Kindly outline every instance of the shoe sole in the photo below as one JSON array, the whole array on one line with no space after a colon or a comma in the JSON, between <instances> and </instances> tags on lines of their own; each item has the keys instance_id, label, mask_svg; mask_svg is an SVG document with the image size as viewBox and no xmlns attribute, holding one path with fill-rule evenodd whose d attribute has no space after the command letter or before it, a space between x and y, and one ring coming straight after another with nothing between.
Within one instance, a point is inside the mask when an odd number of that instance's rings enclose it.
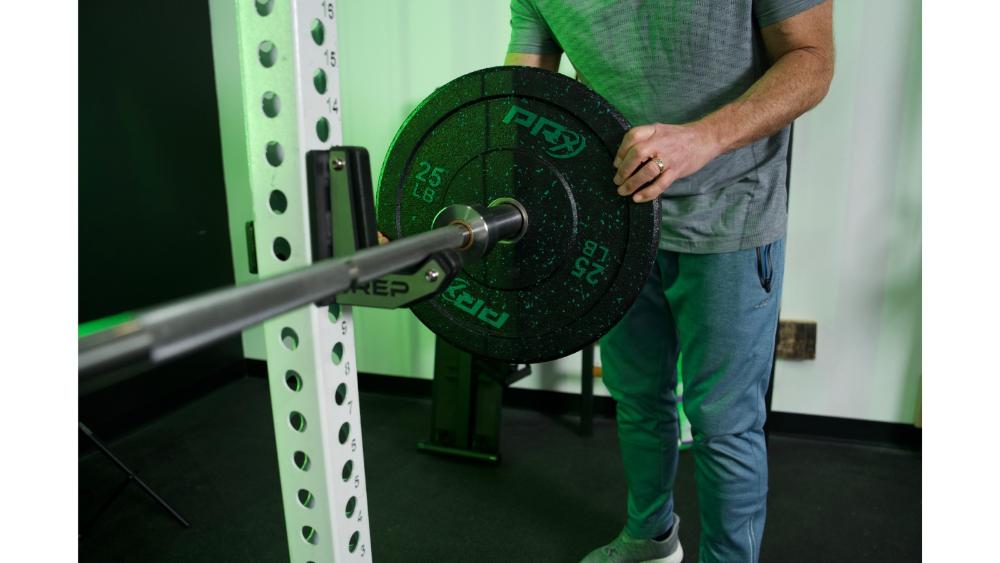
<instances>
[{"instance_id":1,"label":"shoe sole","mask_svg":"<svg viewBox=\"0 0 1000 563\"><path fill-rule=\"evenodd\" d=\"M643 561L642 563L682 563L683 557L683 550L679 544L677 550L668 556L667 557Z\"/></svg>"}]
</instances>

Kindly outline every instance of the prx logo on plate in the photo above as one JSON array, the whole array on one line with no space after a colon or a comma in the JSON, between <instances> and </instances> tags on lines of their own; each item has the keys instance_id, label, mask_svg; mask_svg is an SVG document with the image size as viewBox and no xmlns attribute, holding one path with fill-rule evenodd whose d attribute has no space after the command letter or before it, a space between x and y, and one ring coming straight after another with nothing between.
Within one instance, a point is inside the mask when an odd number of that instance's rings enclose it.
<instances>
[{"instance_id":1,"label":"prx logo on plate","mask_svg":"<svg viewBox=\"0 0 1000 563\"><path fill-rule=\"evenodd\" d=\"M495 310L487 306L484 300L478 298L467 291L468 282L461 278L455 278L442 296L444 300L451 303L460 310L497 329L501 328L511 316L507 313Z\"/></svg>"},{"instance_id":2,"label":"prx logo on plate","mask_svg":"<svg viewBox=\"0 0 1000 563\"><path fill-rule=\"evenodd\" d=\"M513 104L503 119L503 123L508 124L513 123L530 129L530 135L535 136L541 135L551 146L545 151L554 158L561 159L571 158L581 153L587 144L585 138L578 133L535 113Z\"/></svg>"}]
</instances>

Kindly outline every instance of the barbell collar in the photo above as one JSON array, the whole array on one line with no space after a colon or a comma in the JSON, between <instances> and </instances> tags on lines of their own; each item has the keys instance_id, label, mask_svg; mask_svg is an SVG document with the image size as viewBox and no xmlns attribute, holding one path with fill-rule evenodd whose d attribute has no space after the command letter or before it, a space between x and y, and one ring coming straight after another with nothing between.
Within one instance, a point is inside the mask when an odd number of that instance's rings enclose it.
<instances>
[{"instance_id":1,"label":"barbell collar","mask_svg":"<svg viewBox=\"0 0 1000 563\"><path fill-rule=\"evenodd\" d=\"M464 245L458 249L475 259L485 256L498 243L504 240L514 240L521 237L527 225L527 210L513 199L500 200L490 207L479 205L454 204L444 208L436 215L432 223L432 228L438 228L448 225L458 225L465 229L469 235Z\"/></svg>"}]
</instances>

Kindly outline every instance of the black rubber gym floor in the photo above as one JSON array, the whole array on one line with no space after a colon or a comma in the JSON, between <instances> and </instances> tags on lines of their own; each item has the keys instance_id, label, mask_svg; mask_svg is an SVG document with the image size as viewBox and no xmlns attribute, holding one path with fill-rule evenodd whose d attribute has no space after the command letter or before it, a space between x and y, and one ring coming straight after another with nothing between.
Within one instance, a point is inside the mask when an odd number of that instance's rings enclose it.
<instances>
[{"instance_id":1,"label":"black rubber gym floor","mask_svg":"<svg viewBox=\"0 0 1000 563\"><path fill-rule=\"evenodd\" d=\"M377 562L573 562L617 533L623 523L625 491L613 419L596 418L593 438L575 435L575 419L510 408L504 409L502 465L490 467L420 454L414 444L426 436L430 400L362 393L362 417L373 554ZM193 523L185 530L132 484L79 540L80 562L233 561L288 561L266 381L254 377L235 381L110 444L114 451ZM919 452L772 435L770 448L771 488L762 562L920 562L921 461ZM121 472L96 451L81 458L79 470L81 527L123 480ZM698 522L691 453L683 452L675 491L686 561L697 562Z\"/></svg>"}]
</instances>

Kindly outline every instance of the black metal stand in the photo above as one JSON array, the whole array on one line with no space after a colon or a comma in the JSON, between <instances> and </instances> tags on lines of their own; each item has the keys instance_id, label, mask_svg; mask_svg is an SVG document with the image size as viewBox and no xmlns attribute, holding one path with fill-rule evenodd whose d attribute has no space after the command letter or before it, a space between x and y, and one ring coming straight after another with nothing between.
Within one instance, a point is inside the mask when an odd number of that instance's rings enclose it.
<instances>
[{"instance_id":1,"label":"black metal stand","mask_svg":"<svg viewBox=\"0 0 1000 563\"><path fill-rule=\"evenodd\" d=\"M593 396L594 374L594 356L595 346L592 344L582 350L581 388L580 407L580 419L579 432L581 436L591 436L593 431Z\"/></svg>"},{"instance_id":2,"label":"black metal stand","mask_svg":"<svg viewBox=\"0 0 1000 563\"><path fill-rule=\"evenodd\" d=\"M774 351L772 355L772 362L769 376L769 380L767 390L765 394L765 422L763 428L765 439L765 445L769 445L770 429L770 418L772 410L772 401L776 367L777 353L777 349L780 333L780 328L776 329L775 336ZM780 309L779 310L779 327L780 327Z\"/></svg>"},{"instance_id":3,"label":"black metal stand","mask_svg":"<svg viewBox=\"0 0 1000 563\"><path fill-rule=\"evenodd\" d=\"M127 487L132 482L136 483L140 488L163 508L170 513L172 517L185 527L190 527L190 523L164 500L126 465L110 451L108 447L94 435L92 431L83 423L79 421L79 429L90 441L126 475L126 479L102 505L85 525L81 526L80 537L82 537L84 532L88 531Z\"/></svg>"},{"instance_id":4,"label":"black metal stand","mask_svg":"<svg viewBox=\"0 0 1000 563\"><path fill-rule=\"evenodd\" d=\"M772 411L772 402L777 356L777 350L780 334L780 305L779 303L778 324L776 327L774 351L772 357L772 361L767 390L765 396L765 410L766 416L763 430L765 438L765 445L769 447L770 427L769 422ZM790 199L790 185L793 141L794 137L794 121L789 125L789 138L786 156L786 212L787 212Z\"/></svg>"},{"instance_id":5,"label":"black metal stand","mask_svg":"<svg viewBox=\"0 0 1000 563\"><path fill-rule=\"evenodd\" d=\"M438 338L436 342L430 439L418 443L418 449L425 452L476 460L494 464L500 462L500 439L502 399L503 389L531 373L530 366L522 366L475 356L459 349Z\"/></svg>"}]
</instances>

